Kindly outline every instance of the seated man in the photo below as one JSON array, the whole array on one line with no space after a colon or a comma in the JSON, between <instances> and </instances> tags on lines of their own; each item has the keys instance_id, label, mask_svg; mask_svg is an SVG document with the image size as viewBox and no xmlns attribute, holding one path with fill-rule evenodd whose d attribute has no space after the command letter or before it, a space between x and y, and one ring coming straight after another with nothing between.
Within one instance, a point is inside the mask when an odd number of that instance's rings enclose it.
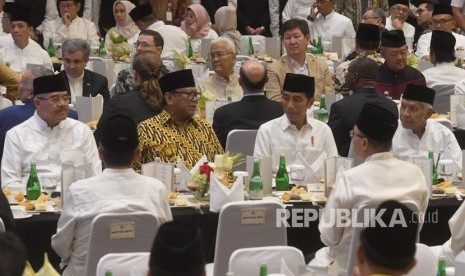
<instances>
[{"instance_id":1,"label":"seated man","mask_svg":"<svg viewBox=\"0 0 465 276\"><path fill-rule=\"evenodd\" d=\"M154 161L157 156L164 162L175 164L180 159L188 169L192 168L204 154L208 160L214 160L214 156L218 154L222 154L223 150L210 124L204 120L195 115L198 100L200 93L196 89L194 79L192 74L192 70L181 70L166 75L159 79L160 88L164 96L164 108L161 113L140 123L138 126L141 153L140 164L148 163ZM138 168L139 163L134 167Z\"/></svg>"},{"instance_id":2,"label":"seated man","mask_svg":"<svg viewBox=\"0 0 465 276\"><path fill-rule=\"evenodd\" d=\"M268 78L266 67L255 60L248 60L241 66L239 82L243 90L244 95L240 101L228 104L217 109L214 114L213 121L213 128L223 148L225 148L227 137L230 131L237 129L257 129L263 124L271 120L279 117L283 115L283 111L282 104L268 99L265 95L263 89Z\"/></svg>"},{"instance_id":3,"label":"seated man","mask_svg":"<svg viewBox=\"0 0 465 276\"><path fill-rule=\"evenodd\" d=\"M283 24L281 31L283 42L287 55L285 55L268 66L268 81L265 87L266 96L270 99L280 101L282 97L283 84L287 73L303 74L315 78L315 100L319 101L322 94L334 93L332 77L327 64L322 60L317 58L312 55L307 55L307 46L310 41L308 25L305 21L297 19L290 19Z\"/></svg>"},{"instance_id":4,"label":"seated man","mask_svg":"<svg viewBox=\"0 0 465 276\"><path fill-rule=\"evenodd\" d=\"M74 103L77 96L94 97L100 94L106 102L110 97L108 87L108 81L106 77L86 69L85 68L89 59L90 51L90 45L85 40L77 39L71 39L64 41L62 46L64 70L57 74L65 80L66 90L71 97L71 102Z\"/></svg>"},{"instance_id":5,"label":"seated man","mask_svg":"<svg viewBox=\"0 0 465 276\"><path fill-rule=\"evenodd\" d=\"M416 238L418 234L418 220L411 219L415 214L406 206L394 200L390 200L384 202L379 206L374 214L388 227L384 227L380 222L375 222L375 225L365 228L360 234L360 244L357 249L357 254L358 266L354 268L353 275L358 276L383 275L407 275L410 270L416 265L415 253L416 249Z\"/></svg>"},{"instance_id":6,"label":"seated man","mask_svg":"<svg viewBox=\"0 0 465 276\"><path fill-rule=\"evenodd\" d=\"M178 220L165 223L160 227L154 240L149 261L149 272L148 276L205 276L205 260L201 232L198 227L188 222Z\"/></svg>"},{"instance_id":7,"label":"seated man","mask_svg":"<svg viewBox=\"0 0 465 276\"><path fill-rule=\"evenodd\" d=\"M207 90L211 92L215 97L215 99L225 101L230 97L232 101L237 101L241 99L243 95L243 92L238 81L239 75L234 72L234 66L236 62L236 51L234 43L229 38L221 37L212 41L210 51L211 62L215 73L200 83L200 87L203 92Z\"/></svg>"},{"instance_id":8,"label":"seated man","mask_svg":"<svg viewBox=\"0 0 465 276\"><path fill-rule=\"evenodd\" d=\"M287 152L293 157L300 152L305 156L305 152L313 150L320 150L326 153L327 158L338 155L336 145L331 130L327 124L307 116L307 109L313 105L315 89L314 78L308 76L297 74L287 73L284 83L283 90L283 98L282 103L285 115L261 125L258 131L254 151L254 157L278 156L282 153ZM286 160L288 164L293 164L295 160Z\"/></svg>"},{"instance_id":9,"label":"seated man","mask_svg":"<svg viewBox=\"0 0 465 276\"><path fill-rule=\"evenodd\" d=\"M165 185L156 179L138 174L131 168L133 163L139 156L137 126L133 120L123 115L116 115L109 118L103 130L99 148L99 155L106 168L100 175L73 183L68 189L64 197L65 204L57 226L57 233L52 236L52 247L62 259L62 264L67 265L63 275L84 275L86 264L86 255L89 245L89 235L93 218L102 213L128 213L136 211L149 211L157 218L159 225L172 220L172 216L168 201L168 197Z\"/></svg>"},{"instance_id":10,"label":"seated man","mask_svg":"<svg viewBox=\"0 0 465 276\"><path fill-rule=\"evenodd\" d=\"M362 16L361 21L361 23L367 24L371 24L375 25L379 27L380 31L384 31L385 30L386 20L386 16L382 8L372 6L367 8Z\"/></svg>"},{"instance_id":11,"label":"seated man","mask_svg":"<svg viewBox=\"0 0 465 276\"><path fill-rule=\"evenodd\" d=\"M407 64L408 49L404 35L402 31L395 30L393 31L386 31L382 33L380 54L385 60L384 64L380 65L377 82L375 88L382 95L387 91L389 96L395 100L399 100L407 85L412 84L421 85L425 86L425 79L422 73Z\"/></svg>"},{"instance_id":12,"label":"seated man","mask_svg":"<svg viewBox=\"0 0 465 276\"><path fill-rule=\"evenodd\" d=\"M79 17L78 14L81 5L79 0L57 0L59 11L61 17L43 23L43 27L44 47L47 48L51 38L54 43L62 43L68 39L82 39L90 42L92 46L99 47L99 38L95 24L89 20Z\"/></svg>"},{"instance_id":13,"label":"seated man","mask_svg":"<svg viewBox=\"0 0 465 276\"><path fill-rule=\"evenodd\" d=\"M422 213L426 212L428 201L428 190L425 178L419 167L413 164L396 159L390 152L391 142L398 125L398 114L395 108L393 114L392 107L387 107L385 103L366 103L363 107L358 120L354 127L352 144L356 154L362 157L365 161L361 164L344 172L342 176L337 179L326 204L319 225L321 241L328 247L321 249L317 252L312 264L326 266L333 261L337 261L340 268L346 268L353 231L352 227L340 226L347 217L337 217L338 211L349 211L369 202L379 202L391 199L401 200L410 200L416 203Z\"/></svg>"},{"instance_id":14,"label":"seated man","mask_svg":"<svg viewBox=\"0 0 465 276\"><path fill-rule=\"evenodd\" d=\"M27 64L34 64L47 66L52 69L52 62L47 52L29 38L29 36L33 28L30 24L30 10L19 5L15 5L11 10L11 35L13 39L12 43L10 42L4 47L0 49L0 59L3 63L8 64L13 71L20 73L26 69L27 69Z\"/></svg>"},{"instance_id":15,"label":"seated man","mask_svg":"<svg viewBox=\"0 0 465 276\"><path fill-rule=\"evenodd\" d=\"M412 85L408 85L402 98L400 109L400 124L394 136L392 143L392 152L400 156L413 157L421 157L428 158L428 151L432 149L435 155L435 160L437 160L439 152L441 155L441 159L450 159L454 162L457 172L462 171L462 156L461 149L454 135L450 129L439 123L429 120L433 112L432 106L434 102L435 92L433 89L421 86Z\"/></svg>"},{"instance_id":16,"label":"seated man","mask_svg":"<svg viewBox=\"0 0 465 276\"><path fill-rule=\"evenodd\" d=\"M13 127L22 123L31 117L35 113L36 108L33 102L34 95L33 84L34 79L44 76L53 75L53 71L47 68L40 66L34 66L29 69L27 69L23 72L19 86L19 98L24 105L16 105L0 110L0 160L2 158L6 133ZM78 120L78 115L75 110L69 109L67 117Z\"/></svg>"},{"instance_id":17,"label":"seated man","mask_svg":"<svg viewBox=\"0 0 465 276\"><path fill-rule=\"evenodd\" d=\"M386 20L386 26L385 28L389 31L395 30L399 30L403 31L406 37L414 39L415 28L410 24L406 22L409 14L409 0L389 0L388 2L389 8L389 12L390 16Z\"/></svg>"},{"instance_id":18,"label":"seated man","mask_svg":"<svg viewBox=\"0 0 465 276\"><path fill-rule=\"evenodd\" d=\"M66 91L62 76L53 75L36 78L33 82L34 97L33 102L36 108L34 115L24 122L9 130L6 135L1 167L2 187L14 184L26 183L29 176L30 165L31 161L36 161L38 173L47 172L60 174L63 162L80 165L91 164L93 174L101 174L101 163L99 159L96 145L90 128L81 122L67 118L69 107L69 97Z\"/></svg>"}]
</instances>

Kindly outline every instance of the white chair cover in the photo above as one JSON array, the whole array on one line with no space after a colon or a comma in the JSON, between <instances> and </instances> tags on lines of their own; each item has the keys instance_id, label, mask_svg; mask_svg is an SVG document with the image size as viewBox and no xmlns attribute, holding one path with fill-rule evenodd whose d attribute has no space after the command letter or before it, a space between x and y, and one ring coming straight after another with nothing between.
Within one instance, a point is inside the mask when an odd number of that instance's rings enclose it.
<instances>
[{"instance_id":1,"label":"white chair cover","mask_svg":"<svg viewBox=\"0 0 465 276\"><path fill-rule=\"evenodd\" d=\"M349 151L348 153L348 157L353 159L353 167L355 167L363 163L364 162L363 158L356 153L353 148L353 144L351 140Z\"/></svg>"},{"instance_id":2,"label":"white chair cover","mask_svg":"<svg viewBox=\"0 0 465 276\"><path fill-rule=\"evenodd\" d=\"M281 259L284 259L287 265L294 275L299 275L299 266L306 266L303 254L299 249L289 246L268 246L266 247L243 248L234 251L229 261L229 272L234 272L234 275L257 275L259 271L260 266L263 261L267 262L268 273L280 273L281 263Z\"/></svg>"},{"instance_id":3,"label":"white chair cover","mask_svg":"<svg viewBox=\"0 0 465 276\"><path fill-rule=\"evenodd\" d=\"M86 275L90 276L95 275L97 263L101 257L108 253L137 252L150 252L152 244L159 227L157 219L152 213L146 212L134 212L132 213L104 213L99 215L92 220L91 230L89 238L89 248L86 263ZM124 223L134 224L134 238L110 238L110 228L116 224L121 224Z\"/></svg>"},{"instance_id":4,"label":"white chair cover","mask_svg":"<svg viewBox=\"0 0 465 276\"><path fill-rule=\"evenodd\" d=\"M364 227L358 227L354 226L352 234L351 244L349 248L349 258L347 267L346 271L351 272L354 266L356 266L357 262L356 250L360 242L360 234ZM367 213L363 211L366 209L376 209L381 202L373 202L365 204L358 207L354 218L351 218L356 221L358 225L363 225L363 222L367 221L364 217L365 213ZM418 214L419 212L419 208L417 204L413 201L410 200L400 201L415 213ZM417 236L417 242L419 239L419 234ZM369 212L371 215L375 213ZM418 229L418 234L420 230Z\"/></svg>"},{"instance_id":5,"label":"white chair cover","mask_svg":"<svg viewBox=\"0 0 465 276\"><path fill-rule=\"evenodd\" d=\"M452 83L454 84L436 84L430 87L436 92L434 100L433 109L436 113L442 114L446 114L446 113L451 111L450 104L450 95L456 94L455 93L454 89L456 84L457 83Z\"/></svg>"},{"instance_id":6,"label":"white chair cover","mask_svg":"<svg viewBox=\"0 0 465 276\"><path fill-rule=\"evenodd\" d=\"M150 252L139 252L135 253L112 253L104 255L99 261L97 265L97 269L96 276L105 276L106 269L111 269L113 276L126 276L131 275L131 271L136 268L141 275L147 275L149 269L149 265Z\"/></svg>"},{"instance_id":7,"label":"white chair cover","mask_svg":"<svg viewBox=\"0 0 465 276\"><path fill-rule=\"evenodd\" d=\"M225 147L225 151L244 154L246 156L253 156L255 142L258 130L251 130L237 129L229 132L227 138ZM240 171L246 171L246 165L245 163L236 167L235 170Z\"/></svg>"},{"instance_id":8,"label":"white chair cover","mask_svg":"<svg viewBox=\"0 0 465 276\"><path fill-rule=\"evenodd\" d=\"M432 119L427 119L441 124L442 124L451 130L453 130L452 124L451 121L445 118L430 118Z\"/></svg>"},{"instance_id":9,"label":"white chair cover","mask_svg":"<svg viewBox=\"0 0 465 276\"><path fill-rule=\"evenodd\" d=\"M213 275L218 276L223 276L227 273L229 259L232 253L239 248L244 248L262 246L287 245L287 233L286 227L276 220L280 217L278 209L284 212L284 207L281 203L268 201L250 201L248 202L232 202L223 206L220 212L218 226L215 251ZM264 212L264 223L258 222L258 220L254 220L255 224L244 223L244 220L247 216L252 214L253 211L258 218L261 212Z\"/></svg>"},{"instance_id":10,"label":"white chair cover","mask_svg":"<svg viewBox=\"0 0 465 276\"><path fill-rule=\"evenodd\" d=\"M416 252L415 257L417 262L414 268L406 275L409 276L436 276L437 272L437 265L438 261L435 255L429 247L425 244L417 243L416 246Z\"/></svg>"}]
</instances>

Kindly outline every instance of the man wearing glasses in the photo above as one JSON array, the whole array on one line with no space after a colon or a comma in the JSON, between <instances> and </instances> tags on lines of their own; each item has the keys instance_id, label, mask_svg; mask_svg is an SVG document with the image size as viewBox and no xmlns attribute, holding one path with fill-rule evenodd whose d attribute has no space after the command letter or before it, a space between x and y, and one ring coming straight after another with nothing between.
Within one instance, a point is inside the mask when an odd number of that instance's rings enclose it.
<instances>
[{"instance_id":1,"label":"man wearing glasses","mask_svg":"<svg viewBox=\"0 0 465 276\"><path fill-rule=\"evenodd\" d=\"M456 28L456 23L452 15L452 9L450 5L436 5L433 10L432 17L432 26L433 30L437 30L444 31L448 32L454 35L456 41L454 49L460 48L465 49L465 36L458 34L452 31ZM429 61L430 59L430 47L432 32L424 34L419 38L415 55L419 58Z\"/></svg>"},{"instance_id":2,"label":"man wearing glasses","mask_svg":"<svg viewBox=\"0 0 465 276\"><path fill-rule=\"evenodd\" d=\"M140 163L134 165L136 169L142 164L148 163L154 161L157 156L164 162L175 164L180 159L188 169L191 169L204 154L208 160L214 160L215 155L222 154L223 150L214 131L209 123L195 115L199 98L201 93L197 91L191 69L174 72L166 75L159 79L159 84L164 97L164 107L161 113L138 124L139 146L141 153Z\"/></svg>"},{"instance_id":3,"label":"man wearing glasses","mask_svg":"<svg viewBox=\"0 0 465 276\"><path fill-rule=\"evenodd\" d=\"M368 7L362 17L361 23L368 24L376 25L380 28L380 32L385 30L386 21L386 17L384 12L381 8L375 7Z\"/></svg>"},{"instance_id":4,"label":"man wearing glasses","mask_svg":"<svg viewBox=\"0 0 465 276\"><path fill-rule=\"evenodd\" d=\"M62 163L76 164L78 165L91 164L93 174L99 174L101 170L101 165L95 141L89 127L79 121L67 118L68 114L70 96L68 96L63 78L57 75L37 77L33 82L34 97L33 102L36 108L34 115L29 119L8 131L6 135L1 170L2 187L28 182L31 161L36 161L37 173L48 173L61 174Z\"/></svg>"},{"instance_id":5,"label":"man wearing glasses","mask_svg":"<svg viewBox=\"0 0 465 276\"><path fill-rule=\"evenodd\" d=\"M386 20L386 30L403 30L405 37L412 38L414 37L415 29L412 25L406 22L409 14L409 0L388 0L389 6L390 16Z\"/></svg>"},{"instance_id":6,"label":"man wearing glasses","mask_svg":"<svg viewBox=\"0 0 465 276\"><path fill-rule=\"evenodd\" d=\"M225 101L229 98L233 101L237 101L242 98L243 92L238 81L239 75L234 72L234 66L236 62L236 49L234 44L229 38L220 37L211 42L210 57L212 66L215 73L200 83L200 88L204 91L208 90L215 95L215 99Z\"/></svg>"},{"instance_id":7,"label":"man wearing glasses","mask_svg":"<svg viewBox=\"0 0 465 276\"><path fill-rule=\"evenodd\" d=\"M106 102L110 97L108 89L108 81L106 77L86 69L85 68L89 59L90 51L90 46L85 40L77 39L71 39L65 41L62 46L63 65L65 70L57 74L65 79L66 90L71 97L71 100L74 104L77 96L94 97L100 94Z\"/></svg>"},{"instance_id":8,"label":"man wearing glasses","mask_svg":"<svg viewBox=\"0 0 465 276\"><path fill-rule=\"evenodd\" d=\"M48 47L50 37L54 43L62 43L69 38L78 39L89 40L93 46L98 47L99 45L99 38L95 24L88 20L80 17L77 15L81 5L78 0L58 0L59 13L61 17L54 20L47 21L43 23L44 48Z\"/></svg>"}]
</instances>

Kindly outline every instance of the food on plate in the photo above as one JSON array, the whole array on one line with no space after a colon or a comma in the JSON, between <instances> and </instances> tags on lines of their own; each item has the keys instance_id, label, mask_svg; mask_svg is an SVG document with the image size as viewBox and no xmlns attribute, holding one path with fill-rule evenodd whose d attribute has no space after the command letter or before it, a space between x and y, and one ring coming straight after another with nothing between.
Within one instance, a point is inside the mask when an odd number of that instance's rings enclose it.
<instances>
[{"instance_id":1,"label":"food on plate","mask_svg":"<svg viewBox=\"0 0 465 276\"><path fill-rule=\"evenodd\" d=\"M92 130L96 130L97 128L98 120L94 120L90 121L86 123L91 129Z\"/></svg>"},{"instance_id":2,"label":"food on plate","mask_svg":"<svg viewBox=\"0 0 465 276\"><path fill-rule=\"evenodd\" d=\"M188 199L186 198L179 198L175 200L175 206L185 206L187 205Z\"/></svg>"},{"instance_id":3,"label":"food on plate","mask_svg":"<svg viewBox=\"0 0 465 276\"><path fill-rule=\"evenodd\" d=\"M179 194L178 192L170 192L168 195L168 199L176 199Z\"/></svg>"},{"instance_id":4,"label":"food on plate","mask_svg":"<svg viewBox=\"0 0 465 276\"><path fill-rule=\"evenodd\" d=\"M15 200L18 202L22 202L24 200L24 196L23 193L19 192L21 193L19 193L15 196Z\"/></svg>"},{"instance_id":5,"label":"food on plate","mask_svg":"<svg viewBox=\"0 0 465 276\"><path fill-rule=\"evenodd\" d=\"M433 185L433 188L443 188L450 187L452 185L452 181L448 180L446 181L444 181L439 183L435 185Z\"/></svg>"},{"instance_id":6,"label":"food on plate","mask_svg":"<svg viewBox=\"0 0 465 276\"><path fill-rule=\"evenodd\" d=\"M5 196L11 195L11 191L7 188L5 188L4 187L3 192Z\"/></svg>"},{"instance_id":7,"label":"food on plate","mask_svg":"<svg viewBox=\"0 0 465 276\"><path fill-rule=\"evenodd\" d=\"M459 181L462 181L462 173L457 173L457 177Z\"/></svg>"},{"instance_id":8,"label":"food on plate","mask_svg":"<svg viewBox=\"0 0 465 276\"><path fill-rule=\"evenodd\" d=\"M28 201L23 201L25 202L20 202L19 205L24 206L26 209L26 211L30 211L34 210L34 204L32 202Z\"/></svg>"},{"instance_id":9,"label":"food on plate","mask_svg":"<svg viewBox=\"0 0 465 276\"><path fill-rule=\"evenodd\" d=\"M301 200L306 201L310 201L311 199L311 194L309 193L304 193L300 194L300 196Z\"/></svg>"},{"instance_id":10,"label":"food on plate","mask_svg":"<svg viewBox=\"0 0 465 276\"><path fill-rule=\"evenodd\" d=\"M197 191L198 187L198 184L193 182L189 182L188 184L187 182L187 188L192 191Z\"/></svg>"},{"instance_id":11,"label":"food on plate","mask_svg":"<svg viewBox=\"0 0 465 276\"><path fill-rule=\"evenodd\" d=\"M441 195L445 194L445 190L441 188L437 188L432 190L432 194L437 195Z\"/></svg>"},{"instance_id":12,"label":"food on plate","mask_svg":"<svg viewBox=\"0 0 465 276\"><path fill-rule=\"evenodd\" d=\"M459 190L457 186L452 186L444 188L444 190L446 195L455 195Z\"/></svg>"},{"instance_id":13,"label":"food on plate","mask_svg":"<svg viewBox=\"0 0 465 276\"><path fill-rule=\"evenodd\" d=\"M306 191L305 187L301 187L303 186L299 187L293 187L290 192L291 194L295 194L299 195L305 193L306 193Z\"/></svg>"},{"instance_id":14,"label":"food on plate","mask_svg":"<svg viewBox=\"0 0 465 276\"><path fill-rule=\"evenodd\" d=\"M48 206L46 202L40 202L36 201L34 204L34 209L37 211L46 211Z\"/></svg>"},{"instance_id":15,"label":"food on plate","mask_svg":"<svg viewBox=\"0 0 465 276\"><path fill-rule=\"evenodd\" d=\"M285 192L282 197L283 202L284 201L295 200L299 200L301 199L299 195L286 192Z\"/></svg>"},{"instance_id":16,"label":"food on plate","mask_svg":"<svg viewBox=\"0 0 465 276\"><path fill-rule=\"evenodd\" d=\"M48 199L49 201L49 196L43 193L41 193L41 195L37 198L36 203L45 203Z\"/></svg>"}]
</instances>

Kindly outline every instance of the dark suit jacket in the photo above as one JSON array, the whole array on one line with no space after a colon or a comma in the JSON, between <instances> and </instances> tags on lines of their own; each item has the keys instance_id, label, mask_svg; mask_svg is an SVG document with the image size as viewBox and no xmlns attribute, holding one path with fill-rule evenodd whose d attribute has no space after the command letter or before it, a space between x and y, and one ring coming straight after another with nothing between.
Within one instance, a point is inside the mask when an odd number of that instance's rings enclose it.
<instances>
[{"instance_id":1,"label":"dark suit jacket","mask_svg":"<svg viewBox=\"0 0 465 276\"><path fill-rule=\"evenodd\" d=\"M108 81L106 77L99 74L85 69L83 78L82 95L85 97L90 97L90 96L94 97L101 93L105 102L110 99L110 96L108 88ZM68 76L64 70L58 73L64 78L67 90L69 95L71 95Z\"/></svg>"},{"instance_id":2,"label":"dark suit jacket","mask_svg":"<svg viewBox=\"0 0 465 276\"><path fill-rule=\"evenodd\" d=\"M373 88L361 88L357 90L350 96L332 104L328 124L332 131L337 146L338 152L341 156L347 157L351 142L350 133L357 121L362 107L366 102L380 101L387 106L394 112L398 113L396 104L391 100L379 95L377 91Z\"/></svg>"},{"instance_id":3,"label":"dark suit jacket","mask_svg":"<svg viewBox=\"0 0 465 276\"><path fill-rule=\"evenodd\" d=\"M268 99L263 95L258 96L244 96L240 101L228 104L217 109L214 114L213 123L213 128L223 148L225 148L227 136L230 131L236 129L257 129L264 123L283 115L283 108L281 103Z\"/></svg>"}]
</instances>

